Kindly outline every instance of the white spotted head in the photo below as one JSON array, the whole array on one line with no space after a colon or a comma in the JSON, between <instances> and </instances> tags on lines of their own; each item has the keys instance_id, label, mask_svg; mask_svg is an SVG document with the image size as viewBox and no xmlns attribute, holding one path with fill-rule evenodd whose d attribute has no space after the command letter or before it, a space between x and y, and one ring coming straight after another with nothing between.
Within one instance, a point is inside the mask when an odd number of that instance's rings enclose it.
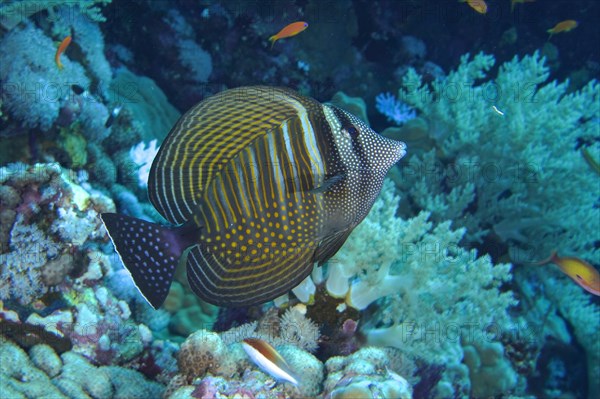
<instances>
[{"instance_id":1,"label":"white spotted head","mask_svg":"<svg viewBox=\"0 0 600 399\"><path fill-rule=\"evenodd\" d=\"M331 174L341 174L344 178L342 183L332 190L331 200L328 209L338 218L342 219L339 223L335 223L337 228L341 222L347 226L355 226L365 217L371 208L382 187L385 176L391 167L399 161L406 153L406 143L385 138L374 131L363 121L357 117L335 106L327 104L322 107L330 129L332 142L332 153L328 160L327 167Z\"/></svg>"}]
</instances>

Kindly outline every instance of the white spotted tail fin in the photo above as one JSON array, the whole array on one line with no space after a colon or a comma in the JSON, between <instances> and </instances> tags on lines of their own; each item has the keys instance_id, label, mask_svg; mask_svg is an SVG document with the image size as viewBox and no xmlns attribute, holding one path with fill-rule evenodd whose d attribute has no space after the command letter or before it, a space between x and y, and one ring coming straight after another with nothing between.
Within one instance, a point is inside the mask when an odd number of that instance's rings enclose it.
<instances>
[{"instance_id":1,"label":"white spotted tail fin","mask_svg":"<svg viewBox=\"0 0 600 399\"><path fill-rule=\"evenodd\" d=\"M194 244L190 232L195 231L187 227L167 227L136 218L114 213L102 213L101 217L118 254L124 265L130 273L137 288L151 306L156 309L160 307L166 298L180 257L187 247Z\"/></svg>"}]
</instances>

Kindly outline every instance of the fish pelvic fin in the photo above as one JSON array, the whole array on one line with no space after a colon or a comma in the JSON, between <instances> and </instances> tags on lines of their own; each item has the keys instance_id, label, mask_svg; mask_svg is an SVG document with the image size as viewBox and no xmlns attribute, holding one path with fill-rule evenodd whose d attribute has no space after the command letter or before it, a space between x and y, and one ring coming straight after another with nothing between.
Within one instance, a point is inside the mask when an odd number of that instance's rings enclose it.
<instances>
[{"instance_id":1,"label":"fish pelvic fin","mask_svg":"<svg viewBox=\"0 0 600 399\"><path fill-rule=\"evenodd\" d=\"M186 248L193 244L193 238L199 229L186 225L178 227L168 227L132 217L114 213L102 213L101 218L123 264L130 273L137 288L149 304L156 310L162 305L168 294L178 262Z\"/></svg>"}]
</instances>

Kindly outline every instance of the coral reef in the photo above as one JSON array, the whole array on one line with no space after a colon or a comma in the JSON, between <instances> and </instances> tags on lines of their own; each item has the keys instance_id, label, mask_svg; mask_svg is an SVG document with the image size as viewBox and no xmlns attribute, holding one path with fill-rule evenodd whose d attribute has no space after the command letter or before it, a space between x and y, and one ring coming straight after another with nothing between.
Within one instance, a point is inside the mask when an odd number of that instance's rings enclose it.
<instances>
[{"instance_id":1,"label":"coral reef","mask_svg":"<svg viewBox=\"0 0 600 399\"><path fill-rule=\"evenodd\" d=\"M121 67L115 72L115 76L111 83L111 91L131 114L136 123L140 125L139 131L141 132L143 141L150 142L155 139L162 141L180 115L178 111L171 105L161 89L156 84L152 79L134 74L125 67Z\"/></svg>"},{"instance_id":2,"label":"coral reef","mask_svg":"<svg viewBox=\"0 0 600 399\"><path fill-rule=\"evenodd\" d=\"M376 109L388 119L388 121L395 123L397 125L402 125L416 117L416 111L406 104L396 99L394 95L390 93L381 93L375 97L376 105L375 103Z\"/></svg>"},{"instance_id":3,"label":"coral reef","mask_svg":"<svg viewBox=\"0 0 600 399\"><path fill-rule=\"evenodd\" d=\"M510 265L493 265L488 256L477 257L476 250L467 251L458 245L465 233L464 229L452 231L448 222L435 225L427 220L429 215L424 212L412 219L404 220L395 217L398 199L394 194L394 185L387 180L380 196L365 220L357 228L341 251L329 262L326 287L331 296L345 298L348 306L362 309L379 300L367 321L361 327L370 345L396 347L409 356L421 358L429 364L446 365L445 378L450 379L450 367L462 369L461 374L469 375L462 364L464 345L483 339L499 340L501 336L486 332L490 327L495 331L506 331L513 325L507 311L515 302L510 292L501 293L498 288L510 279ZM377 247L372 246L366 237L381 237ZM429 303L427 307L422 306L423 301Z\"/></svg>"},{"instance_id":4,"label":"coral reef","mask_svg":"<svg viewBox=\"0 0 600 399\"><path fill-rule=\"evenodd\" d=\"M59 0L55 1L41 0L30 0L26 2L14 2L4 1L0 2L0 22L4 28L11 29L28 18L37 13L45 11L54 16L56 12L55 7L63 5L76 9L77 13L80 13L93 21L100 22L106 21L106 19L102 14L99 6L109 4L113 0L80 0L76 2L69 0Z\"/></svg>"},{"instance_id":5,"label":"coral reef","mask_svg":"<svg viewBox=\"0 0 600 399\"><path fill-rule=\"evenodd\" d=\"M501 343L497 342L487 342L468 345L463 347L464 353L464 362L469 369L469 376L471 383L471 394L476 397L488 397L510 392L515 388L517 381L517 375L509 361L504 357L504 349Z\"/></svg>"},{"instance_id":6,"label":"coral reef","mask_svg":"<svg viewBox=\"0 0 600 399\"><path fill-rule=\"evenodd\" d=\"M142 142L135 146L130 149L130 154L131 158L139 167L138 173L139 181L139 185L145 187L147 186L151 164L156 155L158 151L157 145L157 139L150 141L147 146Z\"/></svg>"},{"instance_id":7,"label":"coral reef","mask_svg":"<svg viewBox=\"0 0 600 399\"><path fill-rule=\"evenodd\" d=\"M553 250L570 252L596 263L600 262L600 251L594 243L599 230L600 210L595 204L600 193L600 186L587 184L594 173L581 155L577 143L594 143L597 132L596 118L600 117L597 81L591 81L578 92L568 93L568 82L548 82L549 70L538 52L520 59L516 57L499 68L497 76L492 80L487 73L494 65L494 57L489 55L463 56L457 70L430 86L423 83L423 78L412 69L405 75L399 97L418 109L429 122L431 136L436 140L436 150L410 159L403 176L401 189L416 207L430 211L434 221L456 220L458 225L467 227L467 237L473 242L493 233L511 248L511 255L516 262L524 262L543 258ZM593 152L598 153L597 141ZM572 202L573 194L579 199ZM590 222L581 224L582 219Z\"/></svg>"},{"instance_id":8,"label":"coral reef","mask_svg":"<svg viewBox=\"0 0 600 399\"><path fill-rule=\"evenodd\" d=\"M10 307L2 312L2 327L8 355L16 358L1 363L9 365L2 373L11 392L20 392L40 398L34 381L57 387L58 391L49 390L48 397L88 397L109 398L156 397L162 390L161 384L146 382L136 369L120 369L116 364L138 365L140 371L145 367L140 358L154 357L161 346L158 341L153 342L152 332L144 325L133 321L128 303L118 299L105 287L98 284L105 277L114 273L111 259L102 252L107 237L97 216L99 212L114 211L114 202L84 183L75 183L77 176L56 164L12 164L0 169L0 181L2 185L2 213L8 216L2 249L0 271L2 275L1 296ZM31 348L31 361L44 372L33 371L29 384L27 378L17 376L10 368L11 362L23 362L15 370L31 368L25 355L8 340L8 336L23 347ZM99 374L87 359L92 359L95 364L108 365ZM160 360L163 370L169 370L169 357ZM139 389L132 388L131 381L139 380ZM64 352L59 360L54 350ZM14 306L20 313L8 310Z\"/></svg>"},{"instance_id":9,"label":"coral reef","mask_svg":"<svg viewBox=\"0 0 600 399\"><path fill-rule=\"evenodd\" d=\"M41 30L28 21L24 21L22 25L12 30L5 35L0 42L0 56L3 61L0 65L0 81L2 81L2 104L18 122L27 128L38 128L44 131L48 131L58 117L60 109L70 101L74 101L70 86L75 84L85 89L89 89L90 81L85 74L84 69L78 62L70 60L65 54L61 59L67 74L61 72L54 63L54 56L55 50L52 40Z\"/></svg>"},{"instance_id":10,"label":"coral reef","mask_svg":"<svg viewBox=\"0 0 600 399\"><path fill-rule=\"evenodd\" d=\"M146 380L143 375L134 370L113 366L96 367L82 356L72 352L63 353L60 357L47 345L37 345L31 348L28 354L12 342L0 335L0 384L2 388L2 396L8 398L49 398L56 399L77 398L114 399L153 398L160 397L164 387L157 383Z\"/></svg>"},{"instance_id":11,"label":"coral reef","mask_svg":"<svg viewBox=\"0 0 600 399\"><path fill-rule=\"evenodd\" d=\"M114 207L112 200L93 190L88 191L72 181L73 176L56 164L38 164L31 166L20 164L14 164L0 168L0 182L3 188L2 206L0 211L4 216L2 249L0 271L2 278L0 285L0 299L13 299L26 306L46 293L50 287L60 286L74 270L82 267L81 263L88 255L89 250L107 238L100 228L98 212L113 211Z\"/></svg>"},{"instance_id":12,"label":"coral reef","mask_svg":"<svg viewBox=\"0 0 600 399\"><path fill-rule=\"evenodd\" d=\"M324 383L323 397L334 399L340 399L361 398L368 399L381 397L386 398L412 399L412 389L410 384L403 376L411 376L414 372L414 365L409 359L402 359L394 353L394 349L388 349L365 347L347 357L333 357L326 361L327 377Z\"/></svg>"},{"instance_id":13,"label":"coral reef","mask_svg":"<svg viewBox=\"0 0 600 399\"><path fill-rule=\"evenodd\" d=\"M244 2L240 1L0 0L0 392L1 398L307 398L591 397L600 390L599 302L553 267L532 265L553 251L587 260L595 269L600 264L599 95L600 60L589 44L596 45L593 19L600 11L600 2L582 1L578 30L548 38L544 26L564 12L559 2L490 3L487 17L462 3L376 0ZM288 87L351 112L384 135L407 143L407 157L392 172L370 214L354 231L337 255L288 293L265 305L223 310L199 300L190 290L183 266L179 268L163 308L153 309L141 296L117 256L97 215L103 212L117 212L160 223L165 221L147 200L146 184L150 166L159 146L181 114L201 100L224 89L258 83ZM275 347L301 382L296 386L264 373L243 351L243 338L260 338ZM307 21L307 31L271 45L267 39L291 21ZM61 55L62 70L55 60L59 43L68 35L73 41Z\"/></svg>"},{"instance_id":14,"label":"coral reef","mask_svg":"<svg viewBox=\"0 0 600 399\"><path fill-rule=\"evenodd\" d=\"M576 285L570 282L566 282L564 276L560 275L555 270L555 273L548 273L541 277L547 297L556 307L561 314L570 324L574 330L574 335L577 340L585 349L587 364L588 386L588 393L600 392L600 383L597 377L600 375L600 334L598 328L598 320L600 320L600 307L597 301L595 303L586 292Z\"/></svg>"},{"instance_id":15,"label":"coral reef","mask_svg":"<svg viewBox=\"0 0 600 399\"><path fill-rule=\"evenodd\" d=\"M167 388L166 398L186 397L182 392L191 390L184 386L194 381L196 391L212 395L233 395L245 392L258 396L265 395L269 397L297 397L316 396L321 390L321 384L323 377L323 365L311 354L293 345L281 343L287 339L286 333L281 333L277 347L279 351L299 378L299 385L283 384L275 385L271 377L257 371L250 361L240 345L241 340L248 337L266 336L255 332L256 324L243 326L220 335L206 330L200 330L190 335L182 345L178 355L179 374L175 376Z\"/></svg>"}]
</instances>

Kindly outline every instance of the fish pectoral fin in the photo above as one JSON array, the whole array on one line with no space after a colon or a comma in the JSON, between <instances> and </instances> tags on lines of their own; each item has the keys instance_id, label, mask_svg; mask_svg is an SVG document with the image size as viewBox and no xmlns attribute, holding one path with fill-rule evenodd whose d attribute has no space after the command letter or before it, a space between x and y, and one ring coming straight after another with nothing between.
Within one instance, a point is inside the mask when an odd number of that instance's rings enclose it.
<instances>
[{"instance_id":1,"label":"fish pectoral fin","mask_svg":"<svg viewBox=\"0 0 600 399\"><path fill-rule=\"evenodd\" d=\"M314 262L318 262L319 266L323 264L329 260L332 256L336 254L343 245L351 233L353 229L347 229L330 235L325 237L321 242L315 251L314 256Z\"/></svg>"},{"instance_id":2,"label":"fish pectoral fin","mask_svg":"<svg viewBox=\"0 0 600 399\"><path fill-rule=\"evenodd\" d=\"M326 178L324 182L319 186L309 190L309 192L315 194L319 193L323 193L329 190L334 186L340 182L344 180L345 176L342 172L338 174L334 175Z\"/></svg>"}]
</instances>

